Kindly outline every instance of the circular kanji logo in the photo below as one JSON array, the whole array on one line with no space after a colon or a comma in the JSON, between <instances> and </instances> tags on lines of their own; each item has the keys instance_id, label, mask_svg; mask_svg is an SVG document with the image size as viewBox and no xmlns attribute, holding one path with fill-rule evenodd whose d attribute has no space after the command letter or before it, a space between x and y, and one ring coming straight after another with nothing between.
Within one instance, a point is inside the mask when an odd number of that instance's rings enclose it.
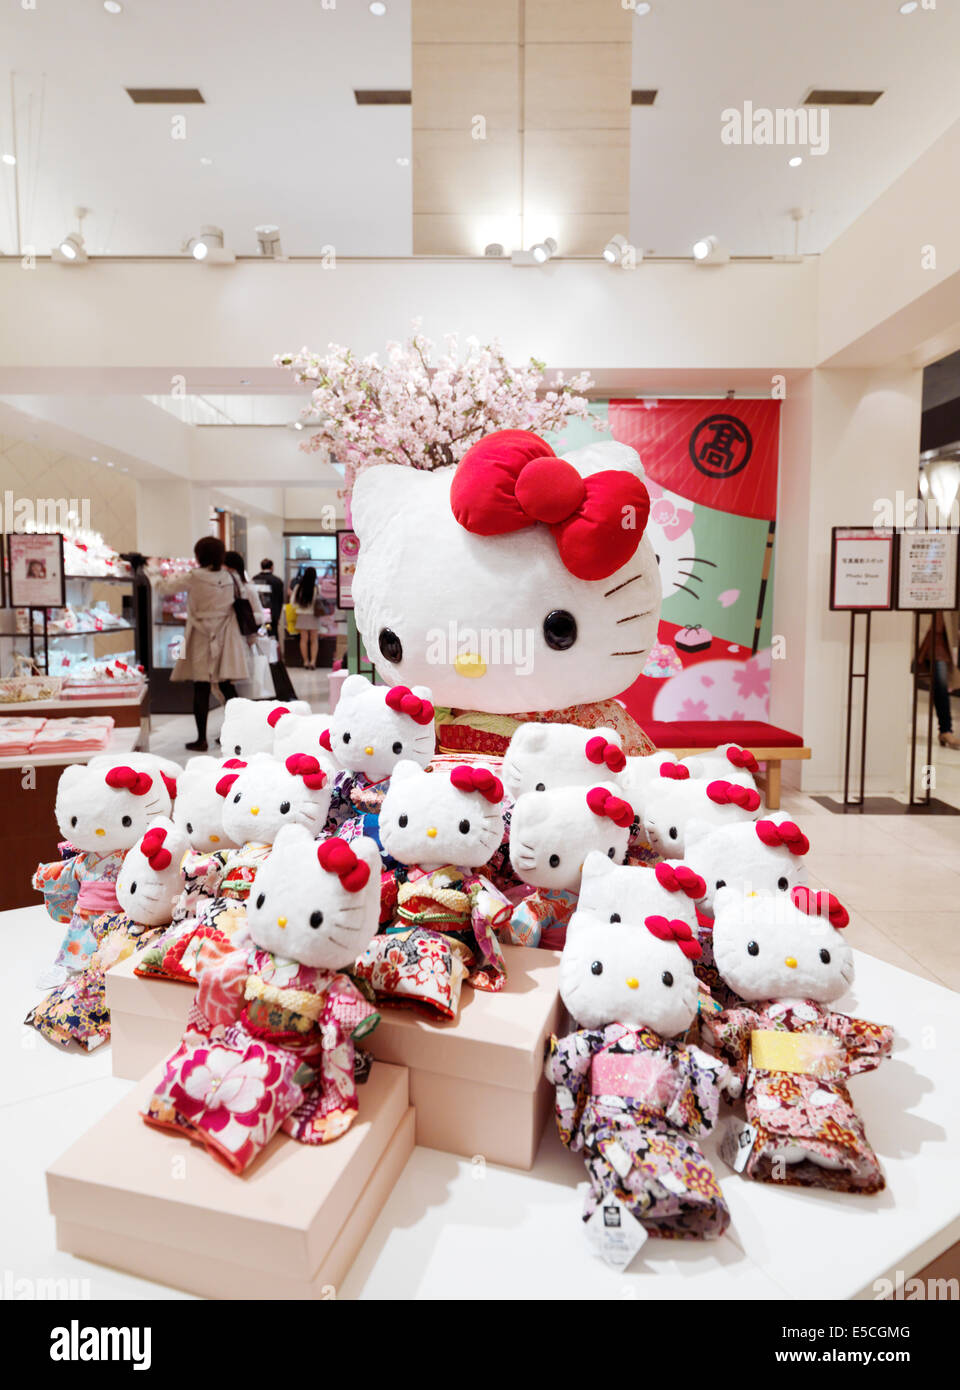
<instances>
[{"instance_id":1,"label":"circular kanji logo","mask_svg":"<svg viewBox=\"0 0 960 1390\"><path fill-rule=\"evenodd\" d=\"M702 474L715 479L726 479L740 472L747 464L752 454L753 446L752 436L745 422L737 417L727 414L716 414L703 419L693 432L689 442L689 454L694 465Z\"/></svg>"}]
</instances>

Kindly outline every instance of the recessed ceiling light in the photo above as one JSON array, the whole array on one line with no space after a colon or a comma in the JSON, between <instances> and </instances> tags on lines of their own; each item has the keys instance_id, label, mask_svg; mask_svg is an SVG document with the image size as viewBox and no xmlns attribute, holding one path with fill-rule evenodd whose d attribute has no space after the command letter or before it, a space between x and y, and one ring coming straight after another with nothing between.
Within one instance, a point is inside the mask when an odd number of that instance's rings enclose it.
<instances>
[{"instance_id":1,"label":"recessed ceiling light","mask_svg":"<svg viewBox=\"0 0 960 1390\"><path fill-rule=\"evenodd\" d=\"M900 14L905 15L909 15L919 8L918 0L906 0L899 7Z\"/></svg>"},{"instance_id":2,"label":"recessed ceiling light","mask_svg":"<svg viewBox=\"0 0 960 1390\"><path fill-rule=\"evenodd\" d=\"M406 156L399 156L396 158L396 162L400 167L405 167L409 166L410 162L410 158Z\"/></svg>"},{"instance_id":3,"label":"recessed ceiling light","mask_svg":"<svg viewBox=\"0 0 960 1390\"><path fill-rule=\"evenodd\" d=\"M2 161L5 165L12 166L16 165L17 160L15 155L11 153L4 153L2 156Z\"/></svg>"},{"instance_id":4,"label":"recessed ceiling light","mask_svg":"<svg viewBox=\"0 0 960 1390\"><path fill-rule=\"evenodd\" d=\"M650 13L652 9L652 4L645 1L647 0L638 0L634 7L634 12L637 17L642 17Z\"/></svg>"},{"instance_id":5,"label":"recessed ceiling light","mask_svg":"<svg viewBox=\"0 0 960 1390\"><path fill-rule=\"evenodd\" d=\"M115 466L113 461L106 461L106 467L111 468Z\"/></svg>"},{"instance_id":6,"label":"recessed ceiling light","mask_svg":"<svg viewBox=\"0 0 960 1390\"><path fill-rule=\"evenodd\" d=\"M377 17L381 17L385 15L387 11L387 5L380 0L374 0L369 5L369 9L372 14Z\"/></svg>"},{"instance_id":7,"label":"recessed ceiling light","mask_svg":"<svg viewBox=\"0 0 960 1390\"><path fill-rule=\"evenodd\" d=\"M96 462L100 461L98 456L91 456L91 461Z\"/></svg>"},{"instance_id":8,"label":"recessed ceiling light","mask_svg":"<svg viewBox=\"0 0 960 1390\"><path fill-rule=\"evenodd\" d=\"M790 167L799 167L803 162L803 157L798 155L790 158L788 162Z\"/></svg>"},{"instance_id":9,"label":"recessed ceiling light","mask_svg":"<svg viewBox=\"0 0 960 1390\"><path fill-rule=\"evenodd\" d=\"M205 156L201 156L200 161L201 165L208 166L212 165L214 162L212 158Z\"/></svg>"},{"instance_id":10,"label":"recessed ceiling light","mask_svg":"<svg viewBox=\"0 0 960 1390\"><path fill-rule=\"evenodd\" d=\"M104 0L103 7L109 14L115 15L122 12L123 7L119 0Z\"/></svg>"}]
</instances>

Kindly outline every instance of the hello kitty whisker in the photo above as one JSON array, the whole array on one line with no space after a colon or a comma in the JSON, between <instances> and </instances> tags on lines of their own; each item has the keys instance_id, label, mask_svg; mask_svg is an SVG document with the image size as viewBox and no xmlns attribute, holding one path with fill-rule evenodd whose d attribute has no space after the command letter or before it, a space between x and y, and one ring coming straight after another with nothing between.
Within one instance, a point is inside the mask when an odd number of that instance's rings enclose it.
<instances>
[{"instance_id":1,"label":"hello kitty whisker","mask_svg":"<svg viewBox=\"0 0 960 1390\"><path fill-rule=\"evenodd\" d=\"M715 568L717 567L717 563L703 557L692 556L688 557L678 557L680 563L700 563L708 565Z\"/></svg>"},{"instance_id":2,"label":"hello kitty whisker","mask_svg":"<svg viewBox=\"0 0 960 1390\"><path fill-rule=\"evenodd\" d=\"M678 572L681 576L699 582L703 582L702 577L692 573L693 572L687 572L682 571Z\"/></svg>"},{"instance_id":3,"label":"hello kitty whisker","mask_svg":"<svg viewBox=\"0 0 960 1390\"><path fill-rule=\"evenodd\" d=\"M644 577L642 571L619 584L610 590L604 593L605 598L617 593L628 585Z\"/></svg>"},{"instance_id":4,"label":"hello kitty whisker","mask_svg":"<svg viewBox=\"0 0 960 1390\"><path fill-rule=\"evenodd\" d=\"M677 591L683 591L688 593L695 598L699 599L701 595L690 589L685 585L676 585Z\"/></svg>"},{"instance_id":5,"label":"hello kitty whisker","mask_svg":"<svg viewBox=\"0 0 960 1390\"><path fill-rule=\"evenodd\" d=\"M612 656L638 655L647 653L647 647L642 649L638 649L631 651L615 651L610 654Z\"/></svg>"}]
</instances>

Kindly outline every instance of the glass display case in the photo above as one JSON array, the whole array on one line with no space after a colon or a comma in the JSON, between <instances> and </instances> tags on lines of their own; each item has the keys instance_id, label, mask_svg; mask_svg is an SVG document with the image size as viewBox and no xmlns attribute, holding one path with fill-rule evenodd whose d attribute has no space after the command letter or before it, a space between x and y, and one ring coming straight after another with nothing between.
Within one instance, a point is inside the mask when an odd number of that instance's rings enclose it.
<instances>
[{"instance_id":1,"label":"glass display case","mask_svg":"<svg viewBox=\"0 0 960 1390\"><path fill-rule=\"evenodd\" d=\"M329 668L346 646L346 614L337 608L337 573L336 534L330 531L314 533L302 532L284 534L284 568L285 600L289 600L292 589L307 568L312 566L317 571L316 606L319 622L318 666ZM301 662L298 637L285 633L284 658L287 665L300 666Z\"/></svg>"}]
</instances>

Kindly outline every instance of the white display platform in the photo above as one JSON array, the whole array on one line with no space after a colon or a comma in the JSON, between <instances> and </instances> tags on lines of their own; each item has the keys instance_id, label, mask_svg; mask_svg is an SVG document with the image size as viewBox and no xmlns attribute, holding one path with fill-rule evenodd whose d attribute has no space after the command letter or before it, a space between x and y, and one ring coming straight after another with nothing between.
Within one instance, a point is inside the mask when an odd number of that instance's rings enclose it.
<instances>
[{"instance_id":1,"label":"white display platform","mask_svg":"<svg viewBox=\"0 0 960 1390\"><path fill-rule=\"evenodd\" d=\"M726 1170L707 1145L734 1217L729 1234L717 1243L649 1241L627 1274L608 1269L585 1248L579 1221L582 1162L563 1148L549 1125L530 1173L417 1147L338 1292L342 1298L517 1298L572 1296L588 1299L876 1298L875 1280L911 1276L960 1239L960 1139L956 1047L958 995L856 951L857 991L841 1003L846 1011L897 1027L894 1057L876 1071L853 1079L851 1090L887 1176L887 1190L871 1198L753 1184ZM0 1148L0 1227L4 1232L4 1263L24 1278L86 1280L89 1297L179 1298L176 1292L55 1251L53 1220L47 1210L43 1171L132 1087L111 1076L108 1047L90 1054L64 1053L19 1023L37 996L32 983L59 943L60 929L39 907L0 914L0 937L6 969L8 1005L0 1021L0 1097L10 1141Z\"/></svg>"},{"instance_id":2,"label":"white display platform","mask_svg":"<svg viewBox=\"0 0 960 1390\"><path fill-rule=\"evenodd\" d=\"M107 756L116 757L135 751L138 747L142 736L141 725L114 728L105 748L69 752L63 751L37 754L29 753L0 757L0 769L19 769L26 766L64 766L68 764L89 762L95 757Z\"/></svg>"}]
</instances>

